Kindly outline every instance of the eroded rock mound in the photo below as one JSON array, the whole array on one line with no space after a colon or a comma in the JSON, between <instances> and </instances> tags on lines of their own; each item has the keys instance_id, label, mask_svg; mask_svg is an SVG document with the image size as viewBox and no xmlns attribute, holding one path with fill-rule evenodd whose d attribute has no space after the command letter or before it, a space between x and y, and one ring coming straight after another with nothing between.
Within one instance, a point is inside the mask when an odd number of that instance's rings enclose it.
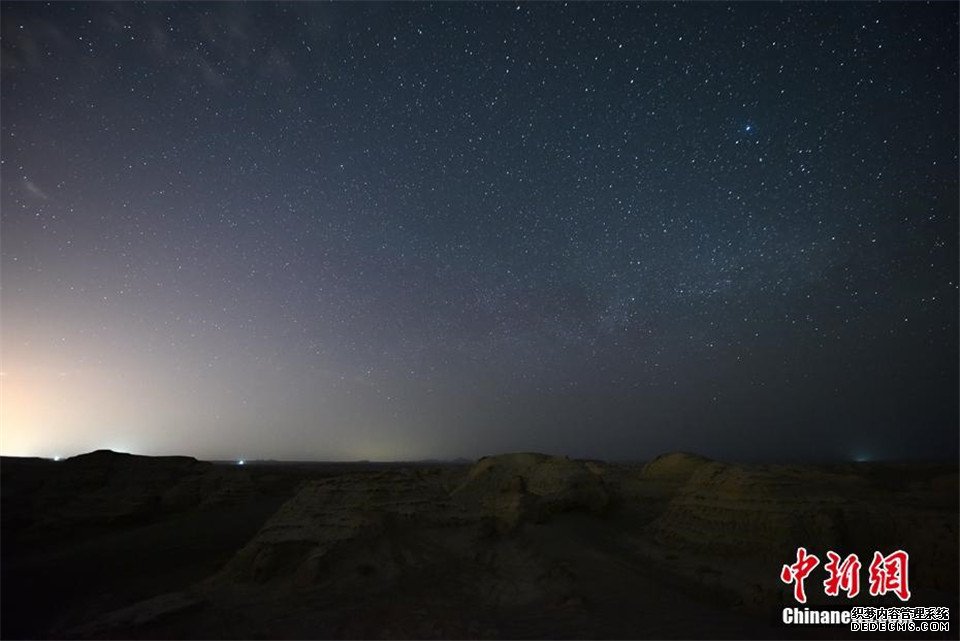
<instances>
[{"instance_id":1,"label":"eroded rock mound","mask_svg":"<svg viewBox=\"0 0 960 641\"><path fill-rule=\"evenodd\" d=\"M936 589L949 588L950 580L943 568L955 568L956 549L946 550L945 541L956 540L956 516L934 506L924 506L916 496L936 496L937 478L918 493L905 486L895 490L878 485L857 470L809 466L765 465L739 465L710 461L697 462L674 455L671 461L658 459L646 467L642 475L686 476L686 480L671 492L662 512L645 527L651 541L659 548L654 557L676 559L670 569L713 588L719 588L742 602L754 605L783 598L783 591L763 580L792 559L800 545L823 557L828 550L857 554L869 559L875 549L888 552L901 548L910 550L913 576L918 585Z\"/></svg>"},{"instance_id":2,"label":"eroded rock mound","mask_svg":"<svg viewBox=\"0 0 960 641\"><path fill-rule=\"evenodd\" d=\"M752 557L780 558L799 544L811 547L829 545L841 540L845 526L843 514L839 508L836 490L842 489L843 497L857 490L858 479L807 471L803 479L792 476L790 468L758 468L714 462L700 464L688 477L686 482L673 497L664 513L652 526L658 541L709 552L713 554L748 554Z\"/></svg>"},{"instance_id":3,"label":"eroded rock mound","mask_svg":"<svg viewBox=\"0 0 960 641\"><path fill-rule=\"evenodd\" d=\"M510 531L525 521L543 522L552 513L579 510L600 514L609 506L610 498L601 476L584 463L567 458L533 453L515 453L482 458L472 467L465 481L451 493L458 501L494 518L501 531Z\"/></svg>"},{"instance_id":4,"label":"eroded rock mound","mask_svg":"<svg viewBox=\"0 0 960 641\"><path fill-rule=\"evenodd\" d=\"M956 593L956 472L947 468L749 465L728 464L685 453L666 454L645 465L608 464L530 453L484 457L471 466L392 467L308 477L218 573L180 592L170 593L113 611L64 636L180 638L187 629L194 637L373 638L528 638L548 629L583 638L621 638L636 629L629 621L609 630L598 626L610 612L655 612L672 609L683 597L668 584L721 601L724 613L734 603L767 616L776 602L790 599L790 588L779 580L781 565L792 561L801 544L824 560L827 549L868 559L873 551L909 550L912 590L924 600L934 590ZM174 461L171 470L182 464L184 476L172 486L183 492L208 476L194 473L190 461ZM123 479L124 460L105 457L115 469L104 478ZM830 603L821 592L809 591L811 603ZM684 614L670 625L686 622Z\"/></svg>"},{"instance_id":5,"label":"eroded rock mound","mask_svg":"<svg viewBox=\"0 0 960 641\"><path fill-rule=\"evenodd\" d=\"M696 472L704 466L711 463L710 459L699 455L685 452L674 452L658 456L644 466L640 475L646 480L661 481L681 483L686 481Z\"/></svg>"},{"instance_id":6,"label":"eroded rock mound","mask_svg":"<svg viewBox=\"0 0 960 641\"><path fill-rule=\"evenodd\" d=\"M35 541L53 540L65 536L76 537L77 528L100 528L149 522L170 514L194 508L204 508L243 499L253 491L249 475L241 470L228 470L187 456L142 456L103 450L99 450L50 464L48 476L40 487L13 505L11 517L23 521L23 538Z\"/></svg>"},{"instance_id":7,"label":"eroded rock mound","mask_svg":"<svg viewBox=\"0 0 960 641\"><path fill-rule=\"evenodd\" d=\"M207 589L216 592L225 585L254 595L287 593L300 596L312 590L334 599L366 599L403 587L403 594L429 593L436 599L439 584L444 594L456 596L456 603L474 603L479 610L491 607L516 607L533 603L562 604L574 597L575 577L565 564L542 554L516 531L517 524L532 513L572 509L601 510L606 504L607 496L593 473L578 462L541 455L523 454L481 460L467 473L422 474L406 470L341 476L308 482L270 518L252 540L242 548L218 575L207 581ZM415 627L442 614L429 611ZM511 527L499 526L501 516Z\"/></svg>"},{"instance_id":8,"label":"eroded rock mound","mask_svg":"<svg viewBox=\"0 0 960 641\"><path fill-rule=\"evenodd\" d=\"M233 580L261 583L277 580L291 581L299 585L309 585L336 579L339 587L381 583L397 575L401 566L420 564L438 551L428 544L429 534L414 537L410 530L415 527L423 530L455 524L459 517L449 500L441 478L406 472L386 472L373 475L344 476L310 482L280 508L225 568L223 575Z\"/></svg>"}]
</instances>

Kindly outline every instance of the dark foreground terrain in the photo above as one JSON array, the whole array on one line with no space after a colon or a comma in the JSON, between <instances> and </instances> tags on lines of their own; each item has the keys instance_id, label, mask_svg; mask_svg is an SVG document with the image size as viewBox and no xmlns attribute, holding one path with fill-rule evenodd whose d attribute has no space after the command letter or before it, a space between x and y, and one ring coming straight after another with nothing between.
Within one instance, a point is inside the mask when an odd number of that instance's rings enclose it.
<instances>
[{"instance_id":1,"label":"dark foreground terrain","mask_svg":"<svg viewBox=\"0 0 960 641\"><path fill-rule=\"evenodd\" d=\"M857 464L822 466L746 466L721 463L686 454L669 454L644 465L621 465L528 454L489 457L468 465L390 464L214 464L183 457L142 457L100 451L62 461L6 458L2 462L2 638L866 638L841 626L786 626L781 621L782 607L794 605L791 588L779 580L781 565L794 562L798 545L823 559L806 582L810 606L899 605L894 596L869 596L867 567L874 551L908 550L910 605L951 607L951 631L939 634L885 634L883 638L957 638L958 572L958 474L957 465ZM860 555L862 594L854 600L824 596L826 550Z\"/></svg>"}]
</instances>

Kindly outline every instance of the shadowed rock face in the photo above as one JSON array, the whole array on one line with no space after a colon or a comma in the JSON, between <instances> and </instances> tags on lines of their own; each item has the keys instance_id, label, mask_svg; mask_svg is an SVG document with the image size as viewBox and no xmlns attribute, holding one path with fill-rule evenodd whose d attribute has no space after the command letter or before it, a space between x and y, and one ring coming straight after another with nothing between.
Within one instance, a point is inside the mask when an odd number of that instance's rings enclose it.
<instances>
[{"instance_id":1,"label":"shadowed rock face","mask_svg":"<svg viewBox=\"0 0 960 641\"><path fill-rule=\"evenodd\" d=\"M261 477L254 484L250 470L198 461L188 457L147 457L100 451L57 462L51 460L4 458L0 466L2 506L2 559L0 563L3 614L0 618L3 638L37 638L66 635L65 629L163 592L181 588L215 572L279 505L290 488L290 480ZM104 628L110 629L129 619L120 617Z\"/></svg>"},{"instance_id":2,"label":"shadowed rock face","mask_svg":"<svg viewBox=\"0 0 960 641\"><path fill-rule=\"evenodd\" d=\"M809 630L766 627L772 610L789 601L790 588L779 582L779 571L801 545L824 559L827 550L858 554L867 565L873 550L907 549L911 554L911 588L929 605L954 604L957 592L957 472L945 466L736 466L685 453L666 454L641 467L526 453L484 457L471 466L315 467L295 468L280 485L268 480L281 472L213 465L184 457L146 458L98 451L60 463L34 462L37 477L4 475L4 548L6 556L10 499L19 507L18 538L42 528L61 533L49 541L66 546L65 532L83 533L85 528L155 528L179 536L167 523L198 523L204 513L215 511L214 523L262 496L268 486L280 492L218 564L173 590L140 591L143 601L108 607L90 599L45 635L80 637L273 637L294 638L661 637L665 630L683 637L803 637ZM811 602L830 602L811 586ZM876 605L868 596L857 602Z\"/></svg>"},{"instance_id":3,"label":"shadowed rock face","mask_svg":"<svg viewBox=\"0 0 960 641\"><path fill-rule=\"evenodd\" d=\"M645 528L649 542L661 550L654 555L686 560L673 568L702 583L728 591L732 599L756 605L784 600L784 593L763 582L783 564L793 561L797 547L802 546L824 558L828 549L843 554L858 553L866 568L875 549L887 554L897 549L909 550L916 584L931 589L956 589L957 540L958 536L956 502L944 488L942 477L900 485L894 489L876 484L861 470L846 468L815 468L799 466L742 466L672 455L653 462L642 470L642 477L658 479L669 478L669 497L661 513Z\"/></svg>"},{"instance_id":4,"label":"shadowed rock face","mask_svg":"<svg viewBox=\"0 0 960 641\"><path fill-rule=\"evenodd\" d=\"M251 491L250 479L242 474L231 474L228 482L222 471L210 463L183 456L152 457L138 456L106 450L98 450L56 463L46 462L42 483L32 491L18 495L16 487L6 503L13 513L7 515L24 521L24 527L16 533L32 541L47 540L76 534L76 528L95 527L149 522L164 515L189 509L210 507L229 501L240 500ZM10 479L15 487L17 479Z\"/></svg>"}]
</instances>

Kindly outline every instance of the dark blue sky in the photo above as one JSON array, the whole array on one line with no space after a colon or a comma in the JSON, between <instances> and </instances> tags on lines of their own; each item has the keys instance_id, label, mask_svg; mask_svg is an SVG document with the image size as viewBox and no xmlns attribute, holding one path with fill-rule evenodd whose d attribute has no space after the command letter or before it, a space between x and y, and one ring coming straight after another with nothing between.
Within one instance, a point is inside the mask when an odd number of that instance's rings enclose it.
<instances>
[{"instance_id":1,"label":"dark blue sky","mask_svg":"<svg viewBox=\"0 0 960 641\"><path fill-rule=\"evenodd\" d=\"M610 458L644 458L679 448L732 459L955 457L958 446L958 16L956 3L631 4L584 3L142 4L5 2L2 7L2 322L3 454L70 454L99 447L214 457L402 459L531 450Z\"/></svg>"}]
</instances>

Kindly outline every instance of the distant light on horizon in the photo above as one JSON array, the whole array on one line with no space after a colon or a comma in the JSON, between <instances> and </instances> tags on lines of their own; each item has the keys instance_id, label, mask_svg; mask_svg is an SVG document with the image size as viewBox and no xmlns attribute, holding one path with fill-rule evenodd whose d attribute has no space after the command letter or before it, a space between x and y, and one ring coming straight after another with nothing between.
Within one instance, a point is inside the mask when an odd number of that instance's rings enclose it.
<instances>
[{"instance_id":1,"label":"distant light on horizon","mask_svg":"<svg viewBox=\"0 0 960 641\"><path fill-rule=\"evenodd\" d=\"M245 461L244 459L239 459L237 462L238 467L239 466L241 466L245 465Z\"/></svg>"}]
</instances>

